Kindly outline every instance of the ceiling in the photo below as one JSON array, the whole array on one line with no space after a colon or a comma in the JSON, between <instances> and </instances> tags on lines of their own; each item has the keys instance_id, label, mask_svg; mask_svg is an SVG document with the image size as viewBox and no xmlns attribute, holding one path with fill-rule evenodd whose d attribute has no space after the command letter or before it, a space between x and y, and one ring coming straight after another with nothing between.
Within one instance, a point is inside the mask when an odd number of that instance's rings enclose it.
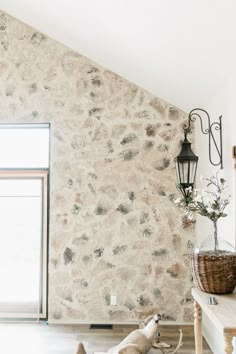
<instances>
[{"instance_id":1,"label":"ceiling","mask_svg":"<svg viewBox=\"0 0 236 354\"><path fill-rule=\"evenodd\" d=\"M196 107L204 107L235 69L236 57L236 0L112 0L0 0L0 9L75 50L125 78L182 109L187 112Z\"/></svg>"}]
</instances>

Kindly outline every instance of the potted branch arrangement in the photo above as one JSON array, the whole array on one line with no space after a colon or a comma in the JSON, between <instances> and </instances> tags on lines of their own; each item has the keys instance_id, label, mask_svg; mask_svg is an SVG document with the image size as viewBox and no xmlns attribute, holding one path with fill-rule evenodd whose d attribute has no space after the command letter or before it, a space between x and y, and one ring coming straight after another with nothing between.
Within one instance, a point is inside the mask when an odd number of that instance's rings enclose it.
<instances>
[{"instance_id":1,"label":"potted branch arrangement","mask_svg":"<svg viewBox=\"0 0 236 354\"><path fill-rule=\"evenodd\" d=\"M194 283L196 287L203 291L214 294L224 294L232 292L236 285L236 253L234 248L226 242L219 239L218 230L218 220L227 216L225 209L231 200L227 192L227 188L225 179L219 176L219 172L210 178L201 178L202 181L206 183L205 189L190 189L188 196L188 200L179 198L175 200L175 204L185 210L185 217L193 220L194 212L208 218L212 223L212 234L201 243L199 247L195 247L190 253L190 260Z\"/></svg>"}]
</instances>

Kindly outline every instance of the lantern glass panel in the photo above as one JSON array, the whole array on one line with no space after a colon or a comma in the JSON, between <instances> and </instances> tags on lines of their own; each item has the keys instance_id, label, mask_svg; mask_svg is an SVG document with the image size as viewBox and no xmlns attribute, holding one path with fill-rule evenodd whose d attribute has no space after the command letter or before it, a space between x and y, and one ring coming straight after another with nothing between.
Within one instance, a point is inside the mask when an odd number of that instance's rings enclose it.
<instances>
[{"instance_id":1,"label":"lantern glass panel","mask_svg":"<svg viewBox=\"0 0 236 354\"><path fill-rule=\"evenodd\" d=\"M180 178L181 182L179 183L189 183L189 161L184 161L179 164L180 166Z\"/></svg>"},{"instance_id":2,"label":"lantern glass panel","mask_svg":"<svg viewBox=\"0 0 236 354\"><path fill-rule=\"evenodd\" d=\"M197 161L191 161L190 174L190 178L189 182L193 184L195 180L197 165Z\"/></svg>"},{"instance_id":3,"label":"lantern glass panel","mask_svg":"<svg viewBox=\"0 0 236 354\"><path fill-rule=\"evenodd\" d=\"M179 175L179 169L180 171L179 164L179 163L176 159L175 165L176 163L176 173L177 181L178 185L181 183Z\"/></svg>"}]
</instances>

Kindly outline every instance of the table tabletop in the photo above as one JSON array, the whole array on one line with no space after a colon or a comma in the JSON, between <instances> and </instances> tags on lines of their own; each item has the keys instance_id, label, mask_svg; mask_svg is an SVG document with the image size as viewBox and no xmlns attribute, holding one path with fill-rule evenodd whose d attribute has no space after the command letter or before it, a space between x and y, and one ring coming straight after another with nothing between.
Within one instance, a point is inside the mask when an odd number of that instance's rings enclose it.
<instances>
[{"instance_id":1,"label":"table tabletop","mask_svg":"<svg viewBox=\"0 0 236 354\"><path fill-rule=\"evenodd\" d=\"M230 294L219 295L207 293L193 287L192 291L192 295L195 301L198 303L201 308L203 313L205 313L214 324L221 332L223 335L227 334L232 336L236 336L236 291ZM214 296L217 302L217 305L213 305L209 304L209 297Z\"/></svg>"}]
</instances>

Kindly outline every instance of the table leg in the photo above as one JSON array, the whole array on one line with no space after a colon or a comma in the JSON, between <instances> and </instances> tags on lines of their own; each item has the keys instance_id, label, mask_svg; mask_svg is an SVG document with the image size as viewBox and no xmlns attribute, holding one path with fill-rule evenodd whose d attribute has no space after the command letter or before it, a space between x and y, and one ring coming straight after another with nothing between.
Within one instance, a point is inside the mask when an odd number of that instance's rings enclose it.
<instances>
[{"instance_id":1,"label":"table leg","mask_svg":"<svg viewBox=\"0 0 236 354\"><path fill-rule=\"evenodd\" d=\"M233 337L229 335L225 335L224 338L225 342L225 346L224 351L225 349L225 354L231 354L233 351L232 338Z\"/></svg>"},{"instance_id":2,"label":"table leg","mask_svg":"<svg viewBox=\"0 0 236 354\"><path fill-rule=\"evenodd\" d=\"M194 302L194 326L195 344L196 354L202 354L202 311L200 306L195 300Z\"/></svg>"}]
</instances>

